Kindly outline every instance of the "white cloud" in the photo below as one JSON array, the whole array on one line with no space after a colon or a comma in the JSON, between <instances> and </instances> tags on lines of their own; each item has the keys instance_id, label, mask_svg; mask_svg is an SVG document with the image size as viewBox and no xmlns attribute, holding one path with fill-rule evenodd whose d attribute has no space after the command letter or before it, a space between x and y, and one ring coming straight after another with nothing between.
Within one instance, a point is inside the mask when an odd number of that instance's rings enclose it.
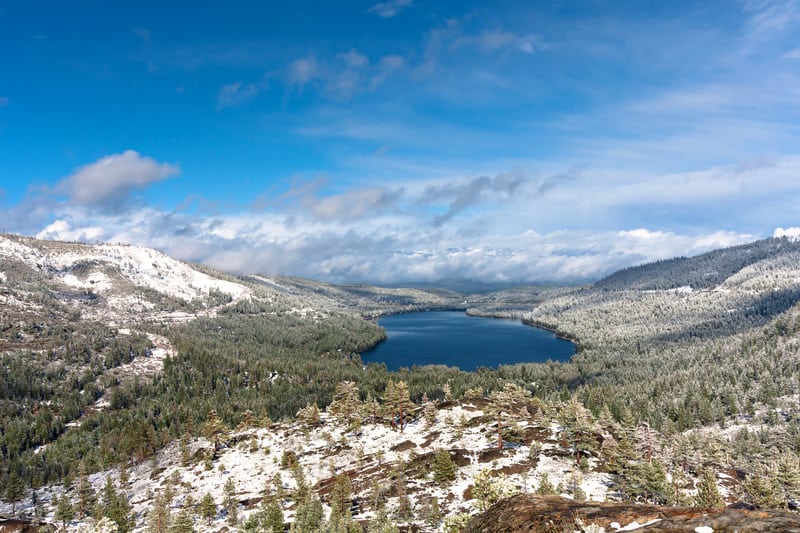
<instances>
[{"instance_id":1,"label":"white cloud","mask_svg":"<svg viewBox=\"0 0 800 533\"><path fill-rule=\"evenodd\" d=\"M354 49L351 49L348 53L344 54L339 54L339 58L350 68L354 69L363 67L369 64L368 58Z\"/></svg>"},{"instance_id":2,"label":"white cloud","mask_svg":"<svg viewBox=\"0 0 800 533\"><path fill-rule=\"evenodd\" d=\"M785 237L791 240L800 240L800 227L793 227L783 228L779 227L774 230L773 237L780 238Z\"/></svg>"},{"instance_id":3,"label":"white cloud","mask_svg":"<svg viewBox=\"0 0 800 533\"><path fill-rule=\"evenodd\" d=\"M383 18L391 18L395 16L404 9L412 5L413 1L411 0L387 0L386 2L382 2L375 5L368 9L367 12L375 14Z\"/></svg>"},{"instance_id":4,"label":"white cloud","mask_svg":"<svg viewBox=\"0 0 800 533\"><path fill-rule=\"evenodd\" d=\"M56 190L68 195L70 203L80 206L89 206L115 210L135 190L142 189L150 184L178 174L180 169L173 164L160 163L148 157L144 157L132 150L128 150L123 153L106 156L93 163L80 168L73 174L60 182Z\"/></svg>"},{"instance_id":5,"label":"white cloud","mask_svg":"<svg viewBox=\"0 0 800 533\"><path fill-rule=\"evenodd\" d=\"M97 226L93 226L78 228L71 227L70 223L63 219L59 219L46 226L43 230L36 234L36 238L41 239L68 241L81 241L85 242L98 240L103 238L105 234L104 228Z\"/></svg>"},{"instance_id":6,"label":"white cloud","mask_svg":"<svg viewBox=\"0 0 800 533\"><path fill-rule=\"evenodd\" d=\"M772 34L779 33L790 27L794 24L800 21L800 4L795 0L750 0L745 3L745 9L751 13L750 26L752 34Z\"/></svg>"},{"instance_id":7,"label":"white cloud","mask_svg":"<svg viewBox=\"0 0 800 533\"><path fill-rule=\"evenodd\" d=\"M261 88L255 84L244 84L241 82L235 82L223 86L219 91L217 95L217 108L219 109L238 106L257 95Z\"/></svg>"},{"instance_id":8,"label":"white cloud","mask_svg":"<svg viewBox=\"0 0 800 533\"><path fill-rule=\"evenodd\" d=\"M545 44L539 44L543 41L537 36L529 33L522 35L507 31L497 29L493 30L485 30L476 35L461 36L455 39L453 45L457 48L469 45L476 46L484 52L492 52L507 48L514 49L528 54L533 53L539 49L545 49Z\"/></svg>"},{"instance_id":9,"label":"white cloud","mask_svg":"<svg viewBox=\"0 0 800 533\"><path fill-rule=\"evenodd\" d=\"M319 65L315 58L311 57L295 60L289 67L288 72L288 80L291 85L296 85L302 88L306 84L315 78L319 75Z\"/></svg>"}]
</instances>

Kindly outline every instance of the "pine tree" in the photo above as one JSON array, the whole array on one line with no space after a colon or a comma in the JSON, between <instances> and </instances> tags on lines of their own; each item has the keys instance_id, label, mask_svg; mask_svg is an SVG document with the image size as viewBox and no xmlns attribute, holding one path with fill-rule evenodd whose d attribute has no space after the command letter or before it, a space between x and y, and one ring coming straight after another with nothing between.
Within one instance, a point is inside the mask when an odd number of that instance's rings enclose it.
<instances>
[{"instance_id":1,"label":"pine tree","mask_svg":"<svg viewBox=\"0 0 800 533\"><path fill-rule=\"evenodd\" d=\"M305 501L310 491L305 475L303 467L297 462L292 465L291 472L294 478L296 487L292 495L292 497L298 505Z\"/></svg>"},{"instance_id":2,"label":"pine tree","mask_svg":"<svg viewBox=\"0 0 800 533\"><path fill-rule=\"evenodd\" d=\"M264 504L264 524L265 528L268 533L283 533L284 529L284 517L283 512L276 498L272 497Z\"/></svg>"},{"instance_id":3,"label":"pine tree","mask_svg":"<svg viewBox=\"0 0 800 533\"><path fill-rule=\"evenodd\" d=\"M236 488L233 480L230 476L226 482L223 489L224 497L223 506L227 513L227 518L226 520L229 525L234 526L238 523L238 502L236 498Z\"/></svg>"},{"instance_id":4,"label":"pine tree","mask_svg":"<svg viewBox=\"0 0 800 533\"><path fill-rule=\"evenodd\" d=\"M212 495L207 492L200 501L199 506L199 510L200 516L206 520L207 524L211 524L212 520L216 517L217 513L217 508L216 503Z\"/></svg>"},{"instance_id":5,"label":"pine tree","mask_svg":"<svg viewBox=\"0 0 800 533\"><path fill-rule=\"evenodd\" d=\"M395 516L401 520L409 520L412 516L412 508L410 499L408 494L405 468L407 467L403 461L399 461L396 469L394 485L397 499L397 508L395 514Z\"/></svg>"},{"instance_id":6,"label":"pine tree","mask_svg":"<svg viewBox=\"0 0 800 533\"><path fill-rule=\"evenodd\" d=\"M295 520L292 524L290 531L293 533L316 533L322 530L324 518L324 513L321 501L316 494L309 492L297 508L295 516Z\"/></svg>"},{"instance_id":7,"label":"pine tree","mask_svg":"<svg viewBox=\"0 0 800 533\"><path fill-rule=\"evenodd\" d=\"M545 495L553 495L557 494L556 488L553 485L549 479L547 473L543 473L540 479L537 487L535 491L536 494Z\"/></svg>"},{"instance_id":8,"label":"pine tree","mask_svg":"<svg viewBox=\"0 0 800 533\"><path fill-rule=\"evenodd\" d=\"M512 382L506 382L502 390L493 392L490 397L489 411L496 417L498 441L498 449L503 450L503 432L505 419L511 414L516 411L519 405L525 403L530 396L530 392Z\"/></svg>"},{"instance_id":9,"label":"pine tree","mask_svg":"<svg viewBox=\"0 0 800 533\"><path fill-rule=\"evenodd\" d=\"M224 426L222 422L218 417L216 409L211 409L208 414L208 418L205 427L205 433L207 437L213 440L220 434L224 431Z\"/></svg>"},{"instance_id":10,"label":"pine tree","mask_svg":"<svg viewBox=\"0 0 800 533\"><path fill-rule=\"evenodd\" d=\"M387 409L387 413L390 417L392 427L398 429L402 432L405 426L405 416L413 404L410 399L408 386L405 381L400 381L396 382L388 381L384 397L384 402Z\"/></svg>"},{"instance_id":11,"label":"pine tree","mask_svg":"<svg viewBox=\"0 0 800 533\"><path fill-rule=\"evenodd\" d=\"M79 466L78 495L77 510L79 518L85 518L93 508L96 502L97 496L87 474L85 463L82 460Z\"/></svg>"},{"instance_id":12,"label":"pine tree","mask_svg":"<svg viewBox=\"0 0 800 533\"><path fill-rule=\"evenodd\" d=\"M452 460L448 451L446 450L438 450L435 455L433 467L433 479L437 484L444 485L456 479L456 465Z\"/></svg>"},{"instance_id":13,"label":"pine tree","mask_svg":"<svg viewBox=\"0 0 800 533\"><path fill-rule=\"evenodd\" d=\"M193 533L196 531L194 527L194 518L190 507L186 506L176 515L169 528L169 533Z\"/></svg>"},{"instance_id":14,"label":"pine tree","mask_svg":"<svg viewBox=\"0 0 800 533\"><path fill-rule=\"evenodd\" d=\"M587 450L595 450L597 443L595 433L597 429L592 413L581 404L575 396L561 409L559 420L563 428L564 433L572 444L575 451L576 464L580 462L582 451Z\"/></svg>"},{"instance_id":15,"label":"pine tree","mask_svg":"<svg viewBox=\"0 0 800 533\"><path fill-rule=\"evenodd\" d=\"M800 461L797 456L789 451L785 451L778 459L773 469L775 479L783 491L786 500L800 498Z\"/></svg>"},{"instance_id":16,"label":"pine tree","mask_svg":"<svg viewBox=\"0 0 800 533\"><path fill-rule=\"evenodd\" d=\"M108 517L117 524L117 527L121 533L126 533L132 530L134 525L134 521L131 512L131 506L125 493L119 494L116 490L112 478L108 475L103 492L103 516Z\"/></svg>"},{"instance_id":17,"label":"pine tree","mask_svg":"<svg viewBox=\"0 0 800 533\"><path fill-rule=\"evenodd\" d=\"M343 381L336 386L332 401L328 408L329 411L349 427L353 427L355 422L360 420L359 412L361 408L361 404L359 394L359 390L355 383L351 381Z\"/></svg>"},{"instance_id":18,"label":"pine tree","mask_svg":"<svg viewBox=\"0 0 800 533\"><path fill-rule=\"evenodd\" d=\"M300 409L296 414L297 421L309 426L317 426L320 422L320 412L318 406L307 401L306 407Z\"/></svg>"},{"instance_id":19,"label":"pine tree","mask_svg":"<svg viewBox=\"0 0 800 533\"><path fill-rule=\"evenodd\" d=\"M446 402L449 402L453 400L452 392L451 389L449 381L442 386L442 390L444 394L444 398Z\"/></svg>"},{"instance_id":20,"label":"pine tree","mask_svg":"<svg viewBox=\"0 0 800 533\"><path fill-rule=\"evenodd\" d=\"M23 498L25 493L25 489L23 484L16 472L12 471L7 479L7 484L5 488L5 496L6 500L12 503L12 515L15 515L15 510L16 502Z\"/></svg>"},{"instance_id":21,"label":"pine tree","mask_svg":"<svg viewBox=\"0 0 800 533\"><path fill-rule=\"evenodd\" d=\"M351 504L352 484L350 478L345 474L339 474L336 478L330 497L329 504L332 510L332 514L336 514L347 517L351 516Z\"/></svg>"},{"instance_id":22,"label":"pine tree","mask_svg":"<svg viewBox=\"0 0 800 533\"><path fill-rule=\"evenodd\" d=\"M169 528L171 520L171 514L164 497L163 493L158 493L155 497L148 513L148 533L166 533Z\"/></svg>"},{"instance_id":23,"label":"pine tree","mask_svg":"<svg viewBox=\"0 0 800 533\"><path fill-rule=\"evenodd\" d=\"M189 466L190 462L190 453L188 443L188 435L184 435L180 440L181 466L185 468Z\"/></svg>"},{"instance_id":24,"label":"pine tree","mask_svg":"<svg viewBox=\"0 0 800 533\"><path fill-rule=\"evenodd\" d=\"M399 533L399 528L393 524L387 515L385 509L381 508L375 517L371 521L368 528L368 533Z\"/></svg>"},{"instance_id":25,"label":"pine tree","mask_svg":"<svg viewBox=\"0 0 800 533\"><path fill-rule=\"evenodd\" d=\"M744 493L747 500L760 507L766 509L775 509L782 508L786 505L786 501L782 493L782 489L776 479L764 468L759 468L747 477L740 487Z\"/></svg>"},{"instance_id":26,"label":"pine tree","mask_svg":"<svg viewBox=\"0 0 800 533\"><path fill-rule=\"evenodd\" d=\"M665 499L665 495L669 490L667 486L666 475L662 464L659 460L654 459L649 463L641 464L642 480L642 487L645 492L645 499L651 498L654 503L663 503Z\"/></svg>"},{"instance_id":27,"label":"pine tree","mask_svg":"<svg viewBox=\"0 0 800 533\"><path fill-rule=\"evenodd\" d=\"M68 496L64 492L58 500L56 511L54 516L54 520L62 522L63 529L66 530L67 525L75 516L74 508Z\"/></svg>"},{"instance_id":28,"label":"pine tree","mask_svg":"<svg viewBox=\"0 0 800 533\"><path fill-rule=\"evenodd\" d=\"M720 508L724 506L716 482L716 476L711 468L705 468L702 473L702 477L697 486L697 493L695 499L695 507Z\"/></svg>"},{"instance_id":29,"label":"pine tree","mask_svg":"<svg viewBox=\"0 0 800 533\"><path fill-rule=\"evenodd\" d=\"M425 419L426 428L431 428L435 424L436 420L436 407L432 401L428 398L427 393L424 393L422 399L424 419Z\"/></svg>"},{"instance_id":30,"label":"pine tree","mask_svg":"<svg viewBox=\"0 0 800 533\"><path fill-rule=\"evenodd\" d=\"M437 530L442 518L442 513L438 498L435 496L431 496L428 500L424 508L423 509L422 516L426 524L432 528Z\"/></svg>"}]
</instances>

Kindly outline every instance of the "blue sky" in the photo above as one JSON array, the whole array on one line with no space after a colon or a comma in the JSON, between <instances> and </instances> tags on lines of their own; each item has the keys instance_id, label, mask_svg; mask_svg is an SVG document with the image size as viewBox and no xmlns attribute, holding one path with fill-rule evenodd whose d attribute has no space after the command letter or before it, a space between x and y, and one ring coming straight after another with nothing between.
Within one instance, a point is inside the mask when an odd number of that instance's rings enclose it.
<instances>
[{"instance_id":1,"label":"blue sky","mask_svg":"<svg viewBox=\"0 0 800 533\"><path fill-rule=\"evenodd\" d=\"M139 2L0 0L0 222L5 230L50 239L135 243L236 273L283 273L342 282L396 282L471 279L489 282L586 281L634 263L702 251L779 234L800 233L800 1L638 2L498 2L398 0L355 2Z\"/></svg>"}]
</instances>

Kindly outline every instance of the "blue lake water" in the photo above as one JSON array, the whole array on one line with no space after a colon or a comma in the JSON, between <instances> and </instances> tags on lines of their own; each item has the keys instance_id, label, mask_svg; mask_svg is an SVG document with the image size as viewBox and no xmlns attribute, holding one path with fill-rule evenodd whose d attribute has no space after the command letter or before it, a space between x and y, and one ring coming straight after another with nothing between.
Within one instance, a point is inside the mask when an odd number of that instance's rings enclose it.
<instances>
[{"instance_id":1,"label":"blue lake water","mask_svg":"<svg viewBox=\"0 0 800 533\"><path fill-rule=\"evenodd\" d=\"M412 313L383 317L378 323L386 329L387 339L368 352L361 354L364 363L383 362L391 370L418 365L440 364L457 367L466 371L473 371L480 367L496 367L500 365L526 362L567 361L575 352L574 343L558 338L551 332L523 324L519 321L468 316L462 312L437 311Z\"/></svg>"}]
</instances>

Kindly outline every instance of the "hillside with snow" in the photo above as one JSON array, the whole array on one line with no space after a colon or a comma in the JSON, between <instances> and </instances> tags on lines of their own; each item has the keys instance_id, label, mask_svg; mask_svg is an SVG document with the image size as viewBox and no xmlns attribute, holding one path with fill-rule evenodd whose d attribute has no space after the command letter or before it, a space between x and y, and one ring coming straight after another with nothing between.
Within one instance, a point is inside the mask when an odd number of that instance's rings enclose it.
<instances>
[{"instance_id":1,"label":"hillside with snow","mask_svg":"<svg viewBox=\"0 0 800 533\"><path fill-rule=\"evenodd\" d=\"M446 290L345 286L268 274L236 277L179 261L154 250L125 245L61 243L2 234L0 238L0 459L0 513L65 524L70 531L104 530L98 516L123 531L168 531L152 522L190 525L186 531L268 531L268 517L278 531L462 531L469 521L499 501L519 493L559 494L575 501L602 501L714 507L739 501L755 508L796 508L800 499L800 389L800 250L792 240L772 239L692 258L636 267L591 286L567 288L542 285L464 296ZM454 308L489 316L520 317L574 339L580 348L570 362L519 365L468 372L438 364L389 372L384 365L364 365L358 355L385 337L373 318L389 313ZM70 514L90 491L96 496L89 510ZM616 530L633 530L643 522L613 522ZM569 531L597 531L569 524Z\"/></svg>"}]
</instances>

